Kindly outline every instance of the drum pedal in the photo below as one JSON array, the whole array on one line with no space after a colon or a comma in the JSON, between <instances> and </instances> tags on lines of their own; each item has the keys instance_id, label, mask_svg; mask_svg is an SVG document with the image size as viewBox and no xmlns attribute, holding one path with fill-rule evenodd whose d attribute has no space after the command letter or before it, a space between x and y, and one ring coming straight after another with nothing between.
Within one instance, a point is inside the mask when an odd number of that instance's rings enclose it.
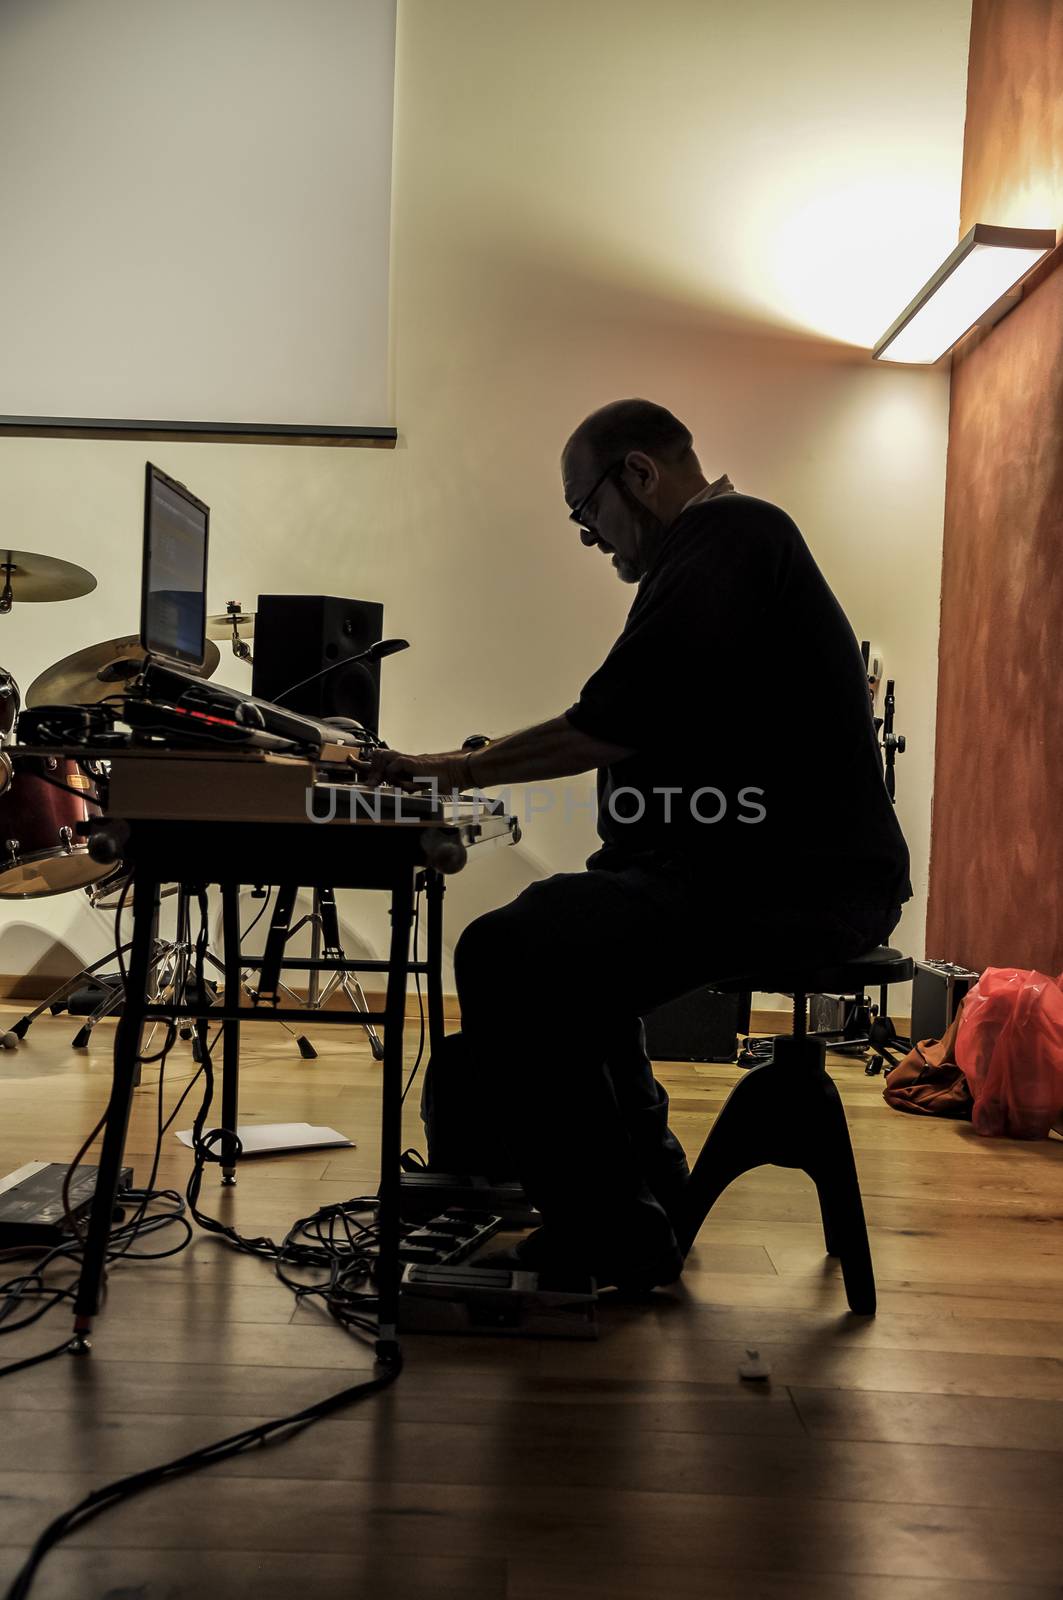
<instances>
[{"instance_id":1,"label":"drum pedal","mask_svg":"<svg viewBox=\"0 0 1063 1600\"><path fill-rule=\"evenodd\" d=\"M66 1009L71 1016L92 1016L101 1005L121 994L123 987L122 977L118 973L98 975L68 996L66 1000L55 1003L49 1009L54 1016Z\"/></svg>"}]
</instances>

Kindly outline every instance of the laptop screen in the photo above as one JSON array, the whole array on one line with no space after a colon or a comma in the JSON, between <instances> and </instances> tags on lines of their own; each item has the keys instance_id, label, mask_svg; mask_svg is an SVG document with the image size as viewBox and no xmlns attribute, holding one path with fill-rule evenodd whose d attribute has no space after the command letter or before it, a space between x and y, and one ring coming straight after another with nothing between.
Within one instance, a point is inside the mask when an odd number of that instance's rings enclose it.
<instances>
[{"instance_id":1,"label":"laptop screen","mask_svg":"<svg viewBox=\"0 0 1063 1600\"><path fill-rule=\"evenodd\" d=\"M148 655L189 666L202 666L205 657L206 589L209 508L181 485L148 462L146 468L141 625L141 642Z\"/></svg>"}]
</instances>

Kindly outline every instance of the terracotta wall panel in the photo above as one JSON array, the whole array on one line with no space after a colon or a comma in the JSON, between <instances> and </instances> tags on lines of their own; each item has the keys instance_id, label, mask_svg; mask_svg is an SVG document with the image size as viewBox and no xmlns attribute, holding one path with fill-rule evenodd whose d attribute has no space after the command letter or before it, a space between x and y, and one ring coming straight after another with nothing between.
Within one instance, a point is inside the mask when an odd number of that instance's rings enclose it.
<instances>
[{"instance_id":1,"label":"terracotta wall panel","mask_svg":"<svg viewBox=\"0 0 1063 1600\"><path fill-rule=\"evenodd\" d=\"M969 964L1032 966L1055 973L1063 969L1063 270L1045 276L1003 323L956 358L952 375L943 562L937 734L927 951ZM1063 214L1063 0L975 0L972 19L961 231L977 221L1058 227Z\"/></svg>"},{"instance_id":2,"label":"terracotta wall panel","mask_svg":"<svg viewBox=\"0 0 1063 1600\"><path fill-rule=\"evenodd\" d=\"M1063 219L1059 209L1063 191L1063 7L1058 0L974 0L968 75L967 111L961 192L961 235L977 222L1016 226L1059 226Z\"/></svg>"}]
</instances>

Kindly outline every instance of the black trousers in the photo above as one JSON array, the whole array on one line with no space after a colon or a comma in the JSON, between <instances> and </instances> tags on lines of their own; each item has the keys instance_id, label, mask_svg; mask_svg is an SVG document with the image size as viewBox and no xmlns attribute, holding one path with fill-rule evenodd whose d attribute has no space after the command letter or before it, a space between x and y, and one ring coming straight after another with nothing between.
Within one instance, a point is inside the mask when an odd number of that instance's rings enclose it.
<instances>
[{"instance_id":1,"label":"black trousers","mask_svg":"<svg viewBox=\"0 0 1063 1600\"><path fill-rule=\"evenodd\" d=\"M847 959L888 938L900 911L847 901L768 904L761 895L751 902L733 894L717 897L703 879L681 867L633 860L538 881L509 904L469 924L456 947L455 970L462 1017L462 1047L500 1152L495 1169L510 1168L541 1212L546 1229L567 1256L592 1270L657 1258L676 1249L672 1223L688 1172L684 1152L668 1126L668 1095L655 1079L644 1046L641 1014L702 985L784 958L814 964Z\"/></svg>"}]
</instances>

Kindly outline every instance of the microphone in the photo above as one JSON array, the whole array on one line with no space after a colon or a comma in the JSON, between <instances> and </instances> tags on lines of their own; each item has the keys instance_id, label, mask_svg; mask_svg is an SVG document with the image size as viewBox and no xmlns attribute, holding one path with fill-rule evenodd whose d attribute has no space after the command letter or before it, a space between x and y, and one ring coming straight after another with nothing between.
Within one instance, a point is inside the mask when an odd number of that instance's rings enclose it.
<instances>
[{"instance_id":1,"label":"microphone","mask_svg":"<svg viewBox=\"0 0 1063 1600\"><path fill-rule=\"evenodd\" d=\"M372 664L387 656L409 648L409 641L398 638L380 640L358 654L330 663L323 668L292 685L274 698L272 704L278 704L302 687L341 667L347 667L360 663Z\"/></svg>"}]
</instances>

